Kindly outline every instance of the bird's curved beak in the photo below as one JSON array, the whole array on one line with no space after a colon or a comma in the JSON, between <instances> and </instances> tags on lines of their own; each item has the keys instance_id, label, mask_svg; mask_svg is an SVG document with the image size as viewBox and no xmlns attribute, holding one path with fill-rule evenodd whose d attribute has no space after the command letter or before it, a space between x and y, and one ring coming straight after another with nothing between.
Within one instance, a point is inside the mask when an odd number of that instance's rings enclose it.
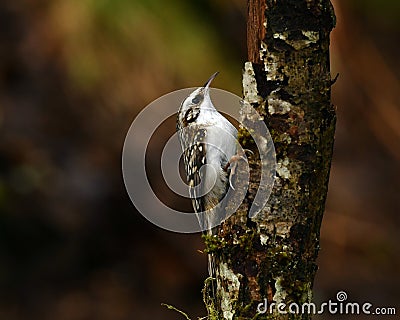
<instances>
[{"instance_id":1,"label":"bird's curved beak","mask_svg":"<svg viewBox=\"0 0 400 320\"><path fill-rule=\"evenodd\" d=\"M214 79L219 73L218 71L216 72L212 75L211 76L204 85L203 87L204 89L208 89L211 83Z\"/></svg>"}]
</instances>

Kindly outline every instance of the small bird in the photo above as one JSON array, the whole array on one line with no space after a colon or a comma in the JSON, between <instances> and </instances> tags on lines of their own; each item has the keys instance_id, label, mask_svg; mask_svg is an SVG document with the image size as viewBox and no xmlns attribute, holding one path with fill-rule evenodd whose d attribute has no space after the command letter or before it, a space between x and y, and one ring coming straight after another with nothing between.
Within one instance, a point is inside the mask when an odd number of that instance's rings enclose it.
<instances>
[{"instance_id":1,"label":"small bird","mask_svg":"<svg viewBox=\"0 0 400 320\"><path fill-rule=\"evenodd\" d=\"M223 199L230 187L230 162L237 153L237 130L229 121L216 110L210 98L210 84L219 72L215 72L204 85L194 90L181 104L177 117L177 130L182 150L190 197L196 213L206 212L207 213L198 215L200 226L204 233L210 235L214 234L213 228L225 219L224 205L215 208ZM209 257L209 268L210 276L214 276L212 257Z\"/></svg>"}]
</instances>

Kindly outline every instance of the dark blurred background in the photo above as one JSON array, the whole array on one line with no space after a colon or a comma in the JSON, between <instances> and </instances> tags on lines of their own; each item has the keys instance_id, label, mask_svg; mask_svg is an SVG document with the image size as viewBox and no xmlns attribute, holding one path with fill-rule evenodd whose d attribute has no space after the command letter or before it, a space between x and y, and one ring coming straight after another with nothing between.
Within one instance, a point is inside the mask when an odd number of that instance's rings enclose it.
<instances>
[{"instance_id":1,"label":"dark blurred background","mask_svg":"<svg viewBox=\"0 0 400 320\"><path fill-rule=\"evenodd\" d=\"M207 271L205 255L199 252L203 247L199 234L189 235L177 234L159 229L136 212L124 188L121 171L121 153L125 135L135 115L151 101L166 93L180 88L201 85L216 69L221 73L214 85L241 95L241 69L246 58L245 35L246 4L244 0L193 1L175 0L20 0L0 1L0 320L64 319L73 320L180 319L181 315L160 306L163 301L187 311L192 318L206 315L200 293ZM327 208L321 234L320 268L315 283L316 301L334 299L337 291L344 290L352 301L368 301L377 306L395 306L400 313L399 189L400 129L399 37L400 33L400 2L396 0L336 0L337 27L332 34L331 59L333 77L340 74L333 88L333 102L337 107L338 121Z\"/></svg>"}]
</instances>

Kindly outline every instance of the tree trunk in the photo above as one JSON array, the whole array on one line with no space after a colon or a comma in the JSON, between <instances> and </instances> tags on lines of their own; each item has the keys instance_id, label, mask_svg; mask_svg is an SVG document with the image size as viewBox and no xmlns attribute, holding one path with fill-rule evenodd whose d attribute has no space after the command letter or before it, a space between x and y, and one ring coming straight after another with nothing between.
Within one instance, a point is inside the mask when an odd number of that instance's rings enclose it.
<instances>
[{"instance_id":1,"label":"tree trunk","mask_svg":"<svg viewBox=\"0 0 400 320\"><path fill-rule=\"evenodd\" d=\"M248 213L255 194L262 164L258 158L258 151L242 129L238 134L242 146L255 152L248 161L251 171L249 189L244 202L236 213L220 226L216 238L205 238L207 251L213 253L217 263L216 298L212 298L212 290L205 289L204 293L210 319L310 319L310 314L283 314L278 311L278 303L286 304L284 311L289 312L288 306L295 302L298 306L311 302L313 282L317 267L316 262L319 246L319 235L327 191L335 128L335 112L330 100L332 80L330 74L329 47L329 35L335 23L334 10L329 0L248 0L248 62L245 63L243 78L244 99L263 117L274 141L277 162L275 183L267 205L255 218L249 218ZM270 308L272 303L277 304L265 313L256 310L265 300Z\"/></svg>"}]
</instances>

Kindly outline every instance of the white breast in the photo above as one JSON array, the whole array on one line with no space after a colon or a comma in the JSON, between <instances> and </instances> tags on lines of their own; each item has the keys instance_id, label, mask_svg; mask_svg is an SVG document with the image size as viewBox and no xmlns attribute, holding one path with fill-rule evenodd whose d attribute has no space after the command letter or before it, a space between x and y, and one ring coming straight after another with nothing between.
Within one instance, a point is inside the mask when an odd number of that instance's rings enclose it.
<instances>
[{"instance_id":1,"label":"white breast","mask_svg":"<svg viewBox=\"0 0 400 320\"><path fill-rule=\"evenodd\" d=\"M204 181L206 189L211 189L205 200L212 206L216 205L219 201L220 196L225 193L229 178L227 172L223 169L231 158L237 153L237 129L224 117L220 113L214 109L215 110L207 110L207 114L203 113L201 116L205 118L206 138L207 149L206 158L207 167L205 171ZM200 123L203 119L199 119Z\"/></svg>"}]
</instances>

